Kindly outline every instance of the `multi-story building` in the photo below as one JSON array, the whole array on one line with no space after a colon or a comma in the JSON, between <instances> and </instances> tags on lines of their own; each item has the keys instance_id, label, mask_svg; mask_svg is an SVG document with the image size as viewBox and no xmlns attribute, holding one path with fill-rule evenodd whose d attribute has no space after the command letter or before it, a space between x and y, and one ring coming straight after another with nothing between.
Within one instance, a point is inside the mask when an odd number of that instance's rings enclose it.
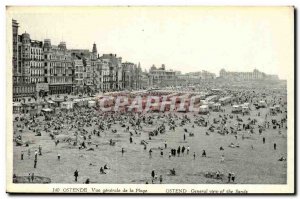
<instances>
[{"instance_id":1,"label":"multi-story building","mask_svg":"<svg viewBox=\"0 0 300 199\"><path fill-rule=\"evenodd\" d=\"M87 92L89 92L90 93L95 91L94 78L94 70L91 64L91 60L89 58L83 57L83 63L86 70L85 83L87 88Z\"/></svg>"},{"instance_id":2,"label":"multi-story building","mask_svg":"<svg viewBox=\"0 0 300 199\"><path fill-rule=\"evenodd\" d=\"M220 72L220 78L225 79L241 81L246 80L261 80L265 78L266 76L266 74L257 70L258 69L254 69L253 72L229 72L224 69L221 69Z\"/></svg>"},{"instance_id":3,"label":"multi-story building","mask_svg":"<svg viewBox=\"0 0 300 199\"><path fill-rule=\"evenodd\" d=\"M39 41L31 40L30 35L26 32L21 35L18 35L18 30L19 26L16 20L12 20L13 48L12 64L13 80L13 101L19 101L23 97L32 97L36 98L39 94L42 95L41 90L48 90L44 86L45 79L44 78L44 69L42 43L43 42Z\"/></svg>"},{"instance_id":4,"label":"multi-story building","mask_svg":"<svg viewBox=\"0 0 300 199\"><path fill-rule=\"evenodd\" d=\"M143 89L147 89L149 86L149 75L146 69L145 71L143 71L141 72L140 81L140 88Z\"/></svg>"},{"instance_id":5,"label":"multi-story building","mask_svg":"<svg viewBox=\"0 0 300 199\"><path fill-rule=\"evenodd\" d=\"M19 26L16 20L12 20L12 30L13 36L12 34L13 42L13 55L12 59L13 73L13 83L18 83L20 81L21 75L21 70L18 59L19 57L19 52L18 54L19 46L19 39L18 30Z\"/></svg>"},{"instance_id":6,"label":"multi-story building","mask_svg":"<svg viewBox=\"0 0 300 199\"><path fill-rule=\"evenodd\" d=\"M73 60L74 72L73 90L74 93L77 94L82 93L84 92L86 88L85 87L85 82L86 70L84 66L83 59L83 58L77 55L73 55L72 60Z\"/></svg>"},{"instance_id":7,"label":"multi-story building","mask_svg":"<svg viewBox=\"0 0 300 199\"><path fill-rule=\"evenodd\" d=\"M124 89L131 90L133 85L133 73L132 75L133 67L136 65L133 63L127 62L123 62L125 63L122 63L122 85Z\"/></svg>"},{"instance_id":8,"label":"multi-story building","mask_svg":"<svg viewBox=\"0 0 300 199\"><path fill-rule=\"evenodd\" d=\"M109 85L110 90L121 90L123 89L122 78L122 58L117 56L116 54L103 54L100 58L101 61L108 63L109 69L109 81L110 87Z\"/></svg>"},{"instance_id":9,"label":"multi-story building","mask_svg":"<svg viewBox=\"0 0 300 199\"><path fill-rule=\"evenodd\" d=\"M96 63L95 61L94 72L94 83L97 91L107 91L110 89L109 74L109 66L108 62L107 62L103 60L97 59Z\"/></svg>"},{"instance_id":10,"label":"multi-story building","mask_svg":"<svg viewBox=\"0 0 300 199\"><path fill-rule=\"evenodd\" d=\"M101 89L101 91L106 91L110 90L110 78L109 63L107 61L103 60L101 60L100 65L101 75L103 82Z\"/></svg>"},{"instance_id":11,"label":"multi-story building","mask_svg":"<svg viewBox=\"0 0 300 199\"><path fill-rule=\"evenodd\" d=\"M97 59L97 52L92 54L89 50L85 49L72 49L70 51L72 55L74 70L75 77L74 81L74 85L73 85L75 93L94 93L96 90L95 80L96 78L95 70L95 66Z\"/></svg>"},{"instance_id":12,"label":"multi-story building","mask_svg":"<svg viewBox=\"0 0 300 199\"><path fill-rule=\"evenodd\" d=\"M165 66L163 63L162 66L160 68L156 68L154 64L150 69L149 74L149 86L155 87L158 86L174 86L176 83L177 78L176 75L176 71L170 70L166 70Z\"/></svg>"},{"instance_id":13,"label":"multi-story building","mask_svg":"<svg viewBox=\"0 0 300 199\"><path fill-rule=\"evenodd\" d=\"M138 67L136 64L129 62L124 62L126 63L122 63L122 87L125 89L130 90L134 89L132 90L140 89L141 87L141 77L142 73L140 64L139 62Z\"/></svg>"},{"instance_id":14,"label":"multi-story building","mask_svg":"<svg viewBox=\"0 0 300 199\"><path fill-rule=\"evenodd\" d=\"M136 69L135 70L135 79L136 83L134 84L136 84L135 89L141 89L142 87L141 81L142 75L142 69L140 63L138 63L138 65Z\"/></svg>"},{"instance_id":15,"label":"multi-story building","mask_svg":"<svg viewBox=\"0 0 300 199\"><path fill-rule=\"evenodd\" d=\"M107 91L129 89L139 89L148 85L149 80L148 75L142 72L140 65L127 62L122 64L122 58L114 54L103 54L100 58L98 53L96 44L94 43L91 53L88 49L67 49L66 42L61 42L57 45L52 45L50 39L45 39L44 42L31 39L29 34L25 32L21 35L18 34L19 25L16 20L12 20L13 50L12 61L13 83L13 93L14 99L25 97L42 97L47 95L60 94L81 93L91 93L99 91ZM161 80L167 80L172 79L174 75L174 71L164 71L164 78ZM148 77L148 81L144 80Z\"/></svg>"},{"instance_id":16,"label":"multi-story building","mask_svg":"<svg viewBox=\"0 0 300 199\"><path fill-rule=\"evenodd\" d=\"M67 49L65 42L60 42L59 46L51 45L51 39L45 39L43 48L44 54L45 77L46 81L45 81L49 86L49 95L56 94L62 94L66 93L70 94L72 92L73 82L73 68L71 54Z\"/></svg>"},{"instance_id":17,"label":"multi-story building","mask_svg":"<svg viewBox=\"0 0 300 199\"><path fill-rule=\"evenodd\" d=\"M43 47L43 43L40 41L35 41L31 40L30 55L30 78L30 82L33 83L42 83L45 81L44 76L44 66Z\"/></svg>"},{"instance_id":18,"label":"multi-story building","mask_svg":"<svg viewBox=\"0 0 300 199\"><path fill-rule=\"evenodd\" d=\"M205 80L209 80L214 79L216 78L216 74L214 73L208 72L210 71L202 70L201 75L201 79Z\"/></svg>"},{"instance_id":19,"label":"multi-story building","mask_svg":"<svg viewBox=\"0 0 300 199\"><path fill-rule=\"evenodd\" d=\"M275 80L275 81L279 80L279 79L278 75L268 74L266 76L266 80Z\"/></svg>"},{"instance_id":20,"label":"multi-story building","mask_svg":"<svg viewBox=\"0 0 300 199\"><path fill-rule=\"evenodd\" d=\"M77 87L76 91L81 93L86 92L111 91L112 90L120 90L124 88L122 82L122 63L121 65L122 58L118 57L114 54L104 54L100 57L99 57L96 44L93 44L92 53L88 50L84 49L72 49L71 51L73 56L75 71L75 79L74 83L75 87Z\"/></svg>"},{"instance_id":21,"label":"multi-story building","mask_svg":"<svg viewBox=\"0 0 300 199\"><path fill-rule=\"evenodd\" d=\"M93 45L92 52L90 56L91 63L92 77L92 82L93 88L96 92L97 90L99 91L102 85L103 81L101 77L101 71L99 69L100 60L98 55L97 48L96 44L94 43Z\"/></svg>"},{"instance_id":22,"label":"multi-story building","mask_svg":"<svg viewBox=\"0 0 300 199\"><path fill-rule=\"evenodd\" d=\"M102 69L102 65L101 60L91 61L93 72L93 84L95 88L95 91L101 91L103 86L103 82Z\"/></svg>"},{"instance_id":23,"label":"multi-story building","mask_svg":"<svg viewBox=\"0 0 300 199\"><path fill-rule=\"evenodd\" d=\"M191 72L183 74L177 75L177 85L179 86L186 85L190 85L202 83L204 81L208 81L212 80L216 78L216 75L213 73L203 70L204 71L192 72Z\"/></svg>"}]
</instances>

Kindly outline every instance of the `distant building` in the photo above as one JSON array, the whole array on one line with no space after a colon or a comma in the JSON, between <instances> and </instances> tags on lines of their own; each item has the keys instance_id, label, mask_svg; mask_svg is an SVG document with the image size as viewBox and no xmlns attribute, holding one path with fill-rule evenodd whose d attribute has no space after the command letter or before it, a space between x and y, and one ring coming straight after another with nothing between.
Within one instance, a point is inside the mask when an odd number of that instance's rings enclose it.
<instances>
[{"instance_id":1,"label":"distant building","mask_svg":"<svg viewBox=\"0 0 300 199\"><path fill-rule=\"evenodd\" d=\"M177 86L191 85L198 84L204 81L208 81L213 80L216 78L216 75L213 73L203 70L204 71L192 72L191 72L184 74L177 75Z\"/></svg>"},{"instance_id":2,"label":"distant building","mask_svg":"<svg viewBox=\"0 0 300 199\"><path fill-rule=\"evenodd\" d=\"M141 79L142 71L139 63L138 66L136 64L129 62L124 62L126 63L122 63L122 78L123 88L128 90L132 90L140 89L141 87Z\"/></svg>"},{"instance_id":3,"label":"distant building","mask_svg":"<svg viewBox=\"0 0 300 199\"><path fill-rule=\"evenodd\" d=\"M266 75L266 80L276 80L274 81L278 80L279 80L279 79L278 75L275 75L270 74Z\"/></svg>"},{"instance_id":4,"label":"distant building","mask_svg":"<svg viewBox=\"0 0 300 199\"><path fill-rule=\"evenodd\" d=\"M253 72L229 72L224 69L221 69L220 72L220 78L225 79L241 81L250 80L262 80L270 78L277 79L278 79L278 76L271 76L259 71L260 70L254 69Z\"/></svg>"},{"instance_id":5,"label":"distant building","mask_svg":"<svg viewBox=\"0 0 300 199\"><path fill-rule=\"evenodd\" d=\"M143 89L147 89L149 86L149 75L147 71L146 70L141 72L140 83L140 88Z\"/></svg>"},{"instance_id":6,"label":"distant building","mask_svg":"<svg viewBox=\"0 0 300 199\"><path fill-rule=\"evenodd\" d=\"M155 65L152 66L149 71L149 86L153 87L160 86L172 86L176 84L177 77L176 76L176 71L170 70L166 70L165 66L163 63L162 66L160 68L156 68Z\"/></svg>"},{"instance_id":7,"label":"distant building","mask_svg":"<svg viewBox=\"0 0 300 199\"><path fill-rule=\"evenodd\" d=\"M205 70L202 70L202 72L201 76L203 80L215 79L216 78L216 74L214 73L209 72Z\"/></svg>"}]
</instances>

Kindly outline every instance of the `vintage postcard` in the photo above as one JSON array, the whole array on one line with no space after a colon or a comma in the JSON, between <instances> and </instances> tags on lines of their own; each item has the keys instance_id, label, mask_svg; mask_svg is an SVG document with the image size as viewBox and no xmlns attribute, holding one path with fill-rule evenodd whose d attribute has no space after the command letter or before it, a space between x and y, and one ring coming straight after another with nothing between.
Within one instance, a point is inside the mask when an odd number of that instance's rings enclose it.
<instances>
[{"instance_id":1,"label":"vintage postcard","mask_svg":"<svg viewBox=\"0 0 300 199\"><path fill-rule=\"evenodd\" d=\"M38 7L6 6L7 23L7 61L6 67L7 83L6 138L7 155L6 159L7 193L74 193L131 194L294 194L295 174L294 73L294 7L206 7L192 6L182 7L148 6L140 7L131 6L99 7Z\"/></svg>"}]
</instances>

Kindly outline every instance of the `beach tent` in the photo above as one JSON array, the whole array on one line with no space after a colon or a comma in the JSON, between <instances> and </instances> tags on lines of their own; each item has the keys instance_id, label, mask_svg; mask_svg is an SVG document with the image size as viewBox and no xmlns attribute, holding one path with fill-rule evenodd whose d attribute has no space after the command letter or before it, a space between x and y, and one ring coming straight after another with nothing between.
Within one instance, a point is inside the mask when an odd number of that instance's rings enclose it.
<instances>
[{"instance_id":1,"label":"beach tent","mask_svg":"<svg viewBox=\"0 0 300 199\"><path fill-rule=\"evenodd\" d=\"M248 103L244 103L243 106L245 107L249 107L250 104Z\"/></svg>"},{"instance_id":2,"label":"beach tent","mask_svg":"<svg viewBox=\"0 0 300 199\"><path fill-rule=\"evenodd\" d=\"M195 99L195 103L199 103L201 100L205 99L205 95L201 94L203 95L196 95L192 97Z\"/></svg>"},{"instance_id":3,"label":"beach tent","mask_svg":"<svg viewBox=\"0 0 300 199\"><path fill-rule=\"evenodd\" d=\"M21 113L22 105L20 102L13 102L13 113Z\"/></svg>"},{"instance_id":4,"label":"beach tent","mask_svg":"<svg viewBox=\"0 0 300 199\"><path fill-rule=\"evenodd\" d=\"M93 100L89 101L88 102L88 107L95 107L96 105L96 101L91 101Z\"/></svg>"},{"instance_id":5,"label":"beach tent","mask_svg":"<svg viewBox=\"0 0 300 199\"><path fill-rule=\"evenodd\" d=\"M228 96L226 97L220 98L219 101L222 105L225 105L231 102L232 98L233 97Z\"/></svg>"},{"instance_id":6,"label":"beach tent","mask_svg":"<svg viewBox=\"0 0 300 199\"><path fill-rule=\"evenodd\" d=\"M276 111L280 111L280 105L275 105L274 107Z\"/></svg>"},{"instance_id":7,"label":"beach tent","mask_svg":"<svg viewBox=\"0 0 300 199\"><path fill-rule=\"evenodd\" d=\"M209 108L208 105L201 105L199 108L199 113L203 114L207 114L209 112Z\"/></svg>"},{"instance_id":8,"label":"beach tent","mask_svg":"<svg viewBox=\"0 0 300 199\"><path fill-rule=\"evenodd\" d=\"M83 104L82 100L80 99L74 99L73 102L78 106L82 106Z\"/></svg>"},{"instance_id":9,"label":"beach tent","mask_svg":"<svg viewBox=\"0 0 300 199\"><path fill-rule=\"evenodd\" d=\"M51 100L48 100L47 103L51 104L55 104L55 102Z\"/></svg>"},{"instance_id":10,"label":"beach tent","mask_svg":"<svg viewBox=\"0 0 300 199\"><path fill-rule=\"evenodd\" d=\"M40 111L45 112L49 113L53 111L54 110L49 108L45 108Z\"/></svg>"},{"instance_id":11,"label":"beach tent","mask_svg":"<svg viewBox=\"0 0 300 199\"><path fill-rule=\"evenodd\" d=\"M155 103L151 105L150 109L155 112L159 112L160 110L160 103Z\"/></svg>"},{"instance_id":12,"label":"beach tent","mask_svg":"<svg viewBox=\"0 0 300 199\"><path fill-rule=\"evenodd\" d=\"M213 108L213 107L215 103L210 101L209 103L208 101L208 106L209 108Z\"/></svg>"},{"instance_id":13,"label":"beach tent","mask_svg":"<svg viewBox=\"0 0 300 199\"><path fill-rule=\"evenodd\" d=\"M189 109L189 102L185 102L182 107L181 103L176 104L176 111L179 112L187 112Z\"/></svg>"},{"instance_id":14,"label":"beach tent","mask_svg":"<svg viewBox=\"0 0 300 199\"><path fill-rule=\"evenodd\" d=\"M90 99L84 98L82 99L74 99L73 102L77 104L79 106L89 105L88 104L88 100Z\"/></svg>"},{"instance_id":15,"label":"beach tent","mask_svg":"<svg viewBox=\"0 0 300 199\"><path fill-rule=\"evenodd\" d=\"M219 111L221 107L221 104L219 103L215 103L212 108L213 108L214 111Z\"/></svg>"},{"instance_id":16,"label":"beach tent","mask_svg":"<svg viewBox=\"0 0 300 199\"><path fill-rule=\"evenodd\" d=\"M269 108L270 110L271 115L272 115L276 114L276 110L275 107L271 107Z\"/></svg>"},{"instance_id":17,"label":"beach tent","mask_svg":"<svg viewBox=\"0 0 300 199\"><path fill-rule=\"evenodd\" d=\"M245 106L242 107L242 112L245 113L249 113L249 107Z\"/></svg>"},{"instance_id":18,"label":"beach tent","mask_svg":"<svg viewBox=\"0 0 300 199\"><path fill-rule=\"evenodd\" d=\"M74 102L72 101L68 101L66 102L62 102L61 104L61 108L64 109L73 109L73 106Z\"/></svg>"},{"instance_id":19,"label":"beach tent","mask_svg":"<svg viewBox=\"0 0 300 199\"><path fill-rule=\"evenodd\" d=\"M212 95L210 96L209 96L205 99L207 102L219 100L217 99L219 98L218 95Z\"/></svg>"},{"instance_id":20,"label":"beach tent","mask_svg":"<svg viewBox=\"0 0 300 199\"><path fill-rule=\"evenodd\" d=\"M207 105L209 103L205 100L200 100L200 104L205 105Z\"/></svg>"},{"instance_id":21,"label":"beach tent","mask_svg":"<svg viewBox=\"0 0 300 199\"><path fill-rule=\"evenodd\" d=\"M232 107L232 111L233 113L237 113L242 111L242 107L239 105L233 105Z\"/></svg>"},{"instance_id":22,"label":"beach tent","mask_svg":"<svg viewBox=\"0 0 300 199\"><path fill-rule=\"evenodd\" d=\"M265 101L260 101L259 104L260 107L265 108L267 105Z\"/></svg>"}]
</instances>

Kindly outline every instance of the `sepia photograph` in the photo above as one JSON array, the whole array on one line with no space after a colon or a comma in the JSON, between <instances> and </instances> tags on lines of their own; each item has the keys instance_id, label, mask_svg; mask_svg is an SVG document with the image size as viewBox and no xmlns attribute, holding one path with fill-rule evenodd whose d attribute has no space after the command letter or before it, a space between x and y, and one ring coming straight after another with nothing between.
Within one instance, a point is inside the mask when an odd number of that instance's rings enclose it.
<instances>
[{"instance_id":1,"label":"sepia photograph","mask_svg":"<svg viewBox=\"0 0 300 199\"><path fill-rule=\"evenodd\" d=\"M7 90L6 101L7 193L61 193L142 194L209 194L294 193L294 146L294 106L294 7L221 7L181 6L100 6L82 7L60 6L38 7L6 6L6 49L7 53L6 74Z\"/></svg>"}]
</instances>

